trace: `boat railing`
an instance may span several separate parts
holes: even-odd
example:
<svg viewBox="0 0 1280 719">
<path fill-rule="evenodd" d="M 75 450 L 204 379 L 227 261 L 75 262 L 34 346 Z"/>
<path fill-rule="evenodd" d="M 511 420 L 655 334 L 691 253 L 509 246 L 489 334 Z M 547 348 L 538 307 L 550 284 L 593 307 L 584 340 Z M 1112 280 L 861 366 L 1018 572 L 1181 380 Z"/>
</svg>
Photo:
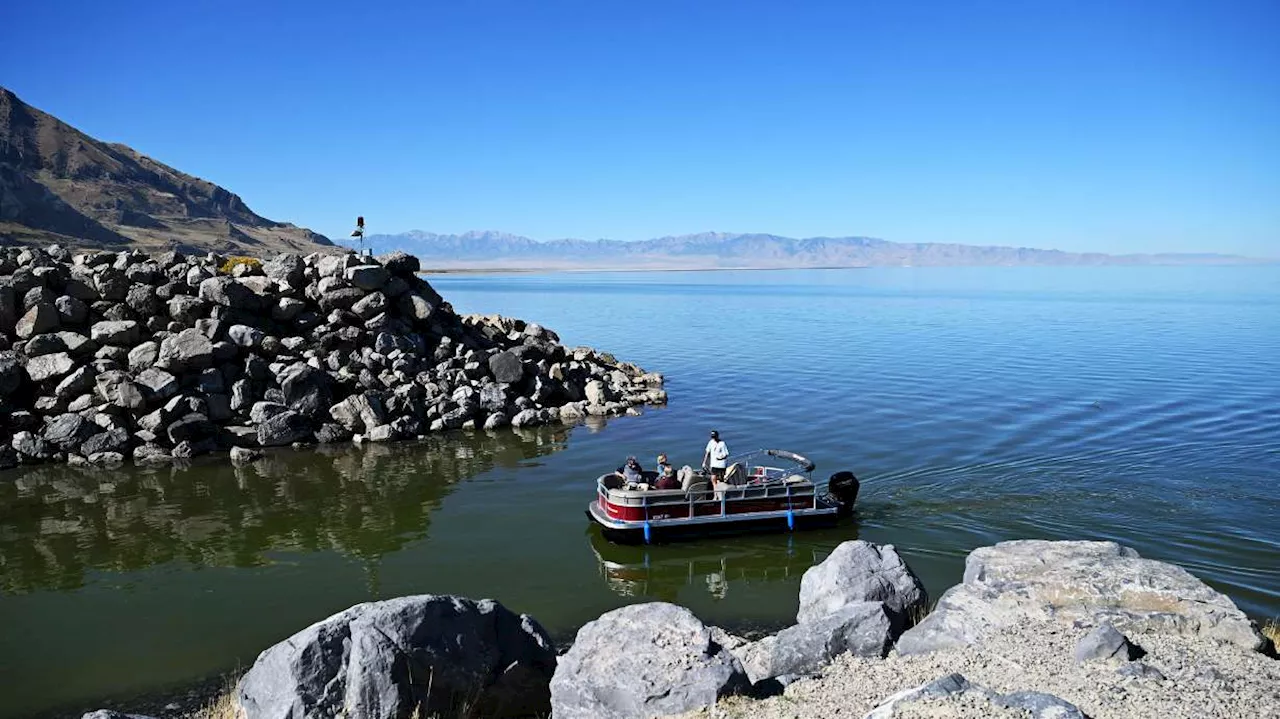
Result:
<svg viewBox="0 0 1280 719">
<path fill-rule="evenodd" d="M 689 517 L 709 515 L 705 512 L 699 513 L 697 509 L 711 505 L 719 505 L 719 515 L 726 516 L 731 503 L 742 501 L 752 501 L 787 498 L 789 508 L 800 509 L 804 507 L 795 505 L 796 498 L 803 500 L 814 510 L 819 505 L 820 489 L 812 481 L 800 474 L 793 472 L 776 480 L 731 484 L 720 483 L 713 485 L 703 482 L 703 488 L 661 490 L 655 489 L 627 489 L 605 486 L 605 480 L 609 475 L 600 478 L 598 485 L 598 496 L 602 504 L 608 503 L 617 506 L 644 507 L 646 518 L 653 509 L 661 510 L 683 505 L 687 506 Z"/>
</svg>

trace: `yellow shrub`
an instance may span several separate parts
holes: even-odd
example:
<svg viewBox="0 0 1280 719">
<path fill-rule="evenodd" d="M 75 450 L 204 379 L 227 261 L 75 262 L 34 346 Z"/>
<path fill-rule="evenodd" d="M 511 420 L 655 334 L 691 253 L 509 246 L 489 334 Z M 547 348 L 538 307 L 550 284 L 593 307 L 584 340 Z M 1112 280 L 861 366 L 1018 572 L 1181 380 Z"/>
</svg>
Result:
<svg viewBox="0 0 1280 719">
<path fill-rule="evenodd" d="M 259 259 L 245 256 L 234 256 L 227 259 L 219 269 L 222 274 L 230 274 L 237 265 L 247 265 L 253 267 L 259 267 L 263 264 Z"/>
</svg>

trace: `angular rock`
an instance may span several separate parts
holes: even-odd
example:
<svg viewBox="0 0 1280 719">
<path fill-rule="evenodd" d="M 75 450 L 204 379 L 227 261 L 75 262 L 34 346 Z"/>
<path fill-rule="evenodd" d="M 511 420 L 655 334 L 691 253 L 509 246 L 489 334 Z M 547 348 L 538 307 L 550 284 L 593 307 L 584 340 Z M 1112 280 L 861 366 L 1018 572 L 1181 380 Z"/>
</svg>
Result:
<svg viewBox="0 0 1280 719">
<path fill-rule="evenodd" d="M 155 400 L 165 401 L 177 394 L 179 390 L 179 383 L 176 377 L 170 373 L 156 367 L 150 367 L 137 375 L 136 382 L 147 390 L 148 396 Z"/>
<path fill-rule="evenodd" d="M 58 311 L 52 303 L 41 302 L 30 308 L 16 323 L 15 334 L 22 339 L 28 339 L 35 335 L 56 331 L 60 325 L 60 317 Z"/>
<path fill-rule="evenodd" d="M 263 652 L 241 681 L 236 697 L 250 719 L 276 719 L 344 716 L 371 719 L 399 719 L 415 714 L 425 717 L 454 715 L 458 707 L 467 706 L 472 715 L 499 718 L 545 715 L 549 707 L 547 685 L 556 664 L 555 652 L 544 630 L 530 616 L 514 614 L 495 601 L 424 595 L 358 605 L 309 627 Z"/>
<path fill-rule="evenodd" d="M 1112 542 L 1019 540 L 976 549 L 967 558 L 963 582 L 946 591 L 929 617 L 899 637 L 898 652 L 908 654 L 979 643 L 994 629 L 1037 622 L 1082 623 L 1095 626 L 1108 622 L 1127 631 L 1191 636 L 1228 642 L 1259 652 L 1266 642 L 1249 618 L 1228 598 L 1176 565 L 1140 558 L 1135 551 Z"/>
<path fill-rule="evenodd" d="M 207 278 L 200 282 L 198 293 L 200 299 L 228 308 L 250 311 L 256 311 L 262 308 L 262 300 L 259 296 L 248 284 L 248 280 L 253 278 L 235 278 L 224 276 Z"/>
<path fill-rule="evenodd" d="M 425 322 L 430 319 L 435 309 L 432 303 L 418 293 L 406 293 L 401 295 L 397 303 L 400 313 L 408 319 L 419 322 Z"/>
<path fill-rule="evenodd" d="M 95 384 L 96 373 L 91 366 L 82 366 L 71 373 L 57 384 L 54 392 L 58 398 L 71 399 L 92 390 Z"/>
<path fill-rule="evenodd" d="M 1022 716 L 1031 719 L 1086 719 L 1085 715 L 1074 705 L 1053 695 L 1024 691 L 1000 694 L 969 682 L 961 674 L 952 674 L 916 688 L 903 691 L 888 698 L 866 715 L 863 719 L 891 719 L 898 716 Z"/>
<path fill-rule="evenodd" d="M 213 346 L 209 338 L 197 329 L 189 328 L 165 338 L 161 343 L 155 366 L 177 373 L 202 370 L 213 363 Z"/>
<path fill-rule="evenodd" d="M 49 457 L 52 452 L 41 437 L 30 431 L 20 431 L 15 433 L 11 441 L 11 447 L 22 456 L 37 459 L 44 459 Z"/>
<path fill-rule="evenodd" d="M 560 658 L 550 685 L 552 709 L 555 719 L 636 719 L 682 713 L 713 705 L 718 699 L 746 689 L 749 683 L 739 660 L 712 639 L 711 631 L 685 608 L 665 603 L 635 604 L 608 612 L 580 629 L 570 650 Z"/>
<path fill-rule="evenodd" d="M 796 617 L 799 622 L 813 621 L 835 612 L 850 603 L 867 602 L 884 602 L 893 624 L 895 637 L 899 634 L 910 616 L 927 610 L 928 598 L 922 582 L 909 568 L 892 545 L 877 545 L 861 540 L 843 542 L 821 563 L 807 570 L 801 580 L 799 610 Z"/>
<path fill-rule="evenodd" d="M 856 602 L 844 605 L 835 612 L 811 621 L 792 626 L 771 637 L 767 645 L 751 663 L 743 661 L 752 683 L 775 677 L 814 674 L 840 654 L 848 653 L 858 656 L 880 658 L 886 656 L 893 642 L 891 618 L 882 602 Z M 735 652 L 741 658 L 744 654 Z M 750 655 L 748 648 L 744 653 Z"/>
<path fill-rule="evenodd" d="M 190 326 L 207 314 L 208 303 L 199 298 L 186 295 L 178 295 L 169 300 L 167 304 L 169 316 L 182 324 Z"/>
<path fill-rule="evenodd" d="M 121 428 L 117 428 L 89 436 L 82 444 L 80 448 L 80 454 L 91 459 L 93 455 L 110 452 L 124 452 L 128 450 L 130 436 L 127 430 Z"/>
<path fill-rule="evenodd" d="M 64 376 L 74 368 L 76 364 L 66 352 L 61 352 L 30 358 L 26 366 L 26 371 L 31 380 L 40 382 Z"/>
<path fill-rule="evenodd" d="M 131 320 L 123 320 L 121 321 L 106 321 L 95 323 L 91 329 L 91 338 L 97 343 L 121 346 L 132 346 L 138 342 L 141 330 L 138 322 Z"/>
<path fill-rule="evenodd" d="M 260 424 L 266 421 L 270 418 L 287 411 L 288 407 L 282 403 L 267 401 L 253 402 L 253 404 L 250 410 L 250 421 L 254 424 Z"/>
<path fill-rule="evenodd" d="M 504 351 L 491 356 L 488 361 L 489 370 L 497 382 L 508 384 L 518 382 L 524 377 L 524 367 L 519 356 L 509 351 Z"/>
<path fill-rule="evenodd" d="M 41 437 L 48 443 L 55 446 L 64 451 L 72 451 L 77 450 L 81 443 L 95 432 L 96 427 L 79 415 L 74 413 L 65 413 L 48 420 Z"/>
<path fill-rule="evenodd" d="M 310 420 L 304 415 L 292 410 L 286 410 L 268 418 L 259 424 L 257 429 L 259 445 L 264 446 L 280 446 L 287 445 L 297 442 L 309 441 L 312 437 L 312 425 Z"/>
<path fill-rule="evenodd" d="M 387 422 L 387 414 L 379 394 L 372 392 L 353 395 L 331 407 L 330 412 L 331 417 L 348 431 L 359 433 Z"/>
<path fill-rule="evenodd" d="M 283 253 L 262 264 L 262 270 L 265 276 L 294 288 L 302 287 L 304 280 L 305 265 L 302 259 L 296 255 Z"/>
<path fill-rule="evenodd" d="M 285 403 L 292 409 L 309 417 L 320 419 L 329 408 L 332 400 L 328 376 L 323 372 L 304 363 L 295 363 L 282 372 L 279 379 Z"/>
<path fill-rule="evenodd" d="M 61 343 L 65 350 L 74 358 L 84 358 L 93 354 L 97 348 L 97 344 L 84 335 L 70 331 L 59 331 L 55 335 Z"/>
<path fill-rule="evenodd" d="M 359 265 L 347 268 L 345 272 L 345 280 L 355 287 L 367 291 L 371 291 L 379 289 L 386 283 L 390 276 L 386 268 L 375 264 Z"/>
<path fill-rule="evenodd" d="M 227 331 L 227 338 L 236 345 L 247 348 L 255 349 L 261 346 L 264 338 L 266 334 L 260 330 L 243 324 L 236 324 L 230 326 Z"/>
<path fill-rule="evenodd" d="M 1092 660 L 1111 660 L 1130 661 L 1141 656 L 1139 649 L 1129 642 L 1126 636 L 1109 623 L 1103 623 L 1094 629 L 1077 644 L 1074 651 L 1074 658 L 1076 662 L 1080 663 Z"/>
<path fill-rule="evenodd" d="M 387 305 L 387 301 L 386 297 L 383 293 L 375 291 L 356 302 L 351 307 L 351 312 L 362 319 L 367 320 L 384 311 Z"/>
<path fill-rule="evenodd" d="M 541 423 L 541 419 L 537 410 L 531 409 L 526 409 L 516 413 L 511 419 L 510 423 L 512 427 L 517 428 L 528 426 L 533 426 Z"/>
<path fill-rule="evenodd" d="M 130 369 L 136 372 L 144 370 L 151 367 L 157 361 L 159 349 L 159 344 L 153 341 L 148 341 L 140 344 L 129 351 L 128 356 L 128 364 Z"/>
<path fill-rule="evenodd" d="M 397 250 L 377 257 L 378 262 L 392 274 L 404 277 L 412 277 L 422 269 L 418 258 L 405 252 Z"/>
</svg>

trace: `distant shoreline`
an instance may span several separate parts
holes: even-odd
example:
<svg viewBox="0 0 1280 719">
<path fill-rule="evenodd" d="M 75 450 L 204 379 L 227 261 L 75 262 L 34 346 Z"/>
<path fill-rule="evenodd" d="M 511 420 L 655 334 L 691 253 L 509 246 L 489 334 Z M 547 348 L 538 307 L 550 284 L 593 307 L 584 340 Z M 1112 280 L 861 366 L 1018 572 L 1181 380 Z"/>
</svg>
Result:
<svg viewBox="0 0 1280 719">
<path fill-rule="evenodd" d="M 1002 268 L 1038 268 L 1049 267 L 1082 269 L 1150 267 L 1243 267 L 1272 266 L 1280 264 L 1280 260 L 1259 260 L 1246 262 L 1198 263 L 1168 263 L 1052 264 L 988 265 L 966 264 L 944 265 L 843 265 L 776 267 L 605 267 L 492 267 L 423 268 L 418 274 L 425 275 L 532 274 L 571 273 L 617 273 L 768 271 L 809 270 L 894 269 Z"/>
</svg>

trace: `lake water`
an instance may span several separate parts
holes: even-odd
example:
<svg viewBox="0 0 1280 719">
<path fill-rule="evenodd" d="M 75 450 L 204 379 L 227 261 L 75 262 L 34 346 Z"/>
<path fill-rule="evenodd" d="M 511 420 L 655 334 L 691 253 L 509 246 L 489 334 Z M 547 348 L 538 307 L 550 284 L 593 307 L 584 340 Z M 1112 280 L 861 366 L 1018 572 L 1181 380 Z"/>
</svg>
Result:
<svg viewBox="0 0 1280 719">
<path fill-rule="evenodd" d="M 844 539 L 896 544 L 935 596 L 961 578 L 964 556 L 975 547 L 1013 538 L 1115 539 L 1150 557 L 1176 562 L 1228 594 L 1255 618 L 1280 613 L 1280 266 L 1202 268 L 1009 268 L 561 274 L 431 278 L 459 311 L 509 314 L 549 326 L 568 344 L 588 344 L 666 375 L 671 404 L 638 417 L 534 431 L 463 434 L 392 446 L 275 452 L 253 467 L 236 469 L 214 460 L 181 471 L 169 468 L 102 473 L 51 466 L 0 475 L 0 718 L 83 708 L 104 696 L 155 690 L 251 663 L 259 651 L 311 622 L 359 601 L 427 591 L 493 598 L 537 618 L 561 641 L 604 610 L 654 598 L 686 604 L 707 621 L 735 627 L 777 627 L 794 617 L 800 575 Z M 697 465 L 708 429 L 719 429 L 735 453 L 769 445 L 810 455 L 822 475 L 850 468 L 865 482 L 855 519 L 837 529 L 648 548 L 610 546 L 589 529 L 583 513 L 595 476 L 633 454 Z"/>
</svg>

